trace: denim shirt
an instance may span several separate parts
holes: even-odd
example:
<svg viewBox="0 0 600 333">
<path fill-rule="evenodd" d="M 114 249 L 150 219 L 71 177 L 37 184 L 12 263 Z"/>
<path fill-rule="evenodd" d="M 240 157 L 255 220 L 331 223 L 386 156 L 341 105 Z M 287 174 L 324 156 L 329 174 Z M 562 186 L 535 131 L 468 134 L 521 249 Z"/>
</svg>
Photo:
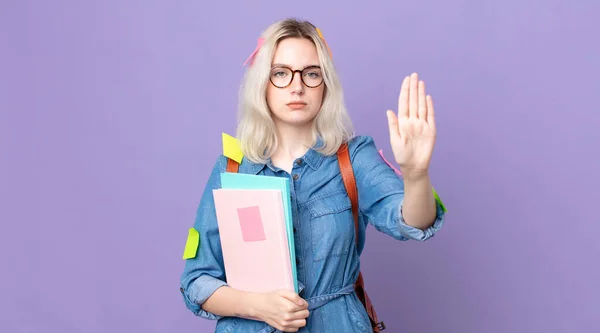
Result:
<svg viewBox="0 0 600 333">
<path fill-rule="evenodd" d="M 368 136 L 356 136 L 348 144 L 359 196 L 359 221 L 358 246 L 355 245 L 355 231 L 350 199 L 347 195 L 340 173 L 337 156 L 325 156 L 312 149 L 295 161 L 291 174 L 271 164 L 256 164 L 244 159 L 240 165 L 239 172 L 244 173 L 290 178 L 291 196 L 298 283 L 300 287 L 300 296 L 308 301 L 310 313 L 306 326 L 298 331 L 304 333 L 327 332 L 367 333 L 372 331 L 367 313 L 353 289 L 360 267 L 359 257 L 364 248 L 366 227 L 370 224 L 379 231 L 401 241 L 412 239 L 422 241 L 429 239 L 443 226 L 444 212 L 438 201 L 436 221 L 425 231 L 405 224 L 401 214 L 401 207 L 404 197 L 404 182 L 383 159 L 379 153 L 372 138 Z M 265 323 L 236 317 L 221 317 L 202 309 L 201 304 L 211 296 L 216 289 L 227 284 L 224 269 L 212 191 L 220 187 L 220 174 L 226 171 L 227 160 L 221 155 L 214 166 L 197 211 L 194 227 L 200 234 L 200 243 L 196 257 L 187 260 L 181 278 L 180 290 L 187 308 L 196 315 L 207 319 L 218 320 L 215 332 L 221 333 L 236 332 L 279 332 Z"/>
</svg>

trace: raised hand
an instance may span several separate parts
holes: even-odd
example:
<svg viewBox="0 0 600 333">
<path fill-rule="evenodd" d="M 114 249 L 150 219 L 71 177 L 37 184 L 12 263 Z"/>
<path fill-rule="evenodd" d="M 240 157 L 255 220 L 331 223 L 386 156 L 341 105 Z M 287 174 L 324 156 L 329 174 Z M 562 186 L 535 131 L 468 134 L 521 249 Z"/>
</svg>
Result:
<svg viewBox="0 0 600 333">
<path fill-rule="evenodd" d="M 414 179 L 428 175 L 429 166 L 435 143 L 436 133 L 433 102 L 431 96 L 425 94 L 425 83 L 419 80 L 417 72 L 403 79 L 398 102 L 398 115 L 391 110 L 387 110 L 387 115 L 390 134 L 390 141 L 394 157 L 400 168 L 404 179 Z"/>
</svg>

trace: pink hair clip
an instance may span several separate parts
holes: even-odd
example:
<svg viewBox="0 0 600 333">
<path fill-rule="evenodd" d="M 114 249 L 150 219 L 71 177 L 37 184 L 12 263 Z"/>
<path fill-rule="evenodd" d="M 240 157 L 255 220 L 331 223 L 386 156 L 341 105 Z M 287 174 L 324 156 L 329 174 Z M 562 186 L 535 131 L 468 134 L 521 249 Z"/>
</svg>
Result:
<svg viewBox="0 0 600 333">
<path fill-rule="evenodd" d="M 265 39 L 263 37 L 259 37 L 261 38 L 258 38 L 257 44 L 255 49 L 249 57 L 244 63 L 243 66 L 247 65 L 249 62 L 252 66 L 254 59 L 254 58 L 257 53 L 264 43 Z"/>
</svg>

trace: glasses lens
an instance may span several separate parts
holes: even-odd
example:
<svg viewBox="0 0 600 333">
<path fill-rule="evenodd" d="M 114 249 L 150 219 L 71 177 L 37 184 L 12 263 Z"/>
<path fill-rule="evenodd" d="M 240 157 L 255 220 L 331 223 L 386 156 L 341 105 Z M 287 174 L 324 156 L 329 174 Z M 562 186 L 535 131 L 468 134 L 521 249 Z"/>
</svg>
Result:
<svg viewBox="0 0 600 333">
<path fill-rule="evenodd" d="M 322 82 L 323 81 L 323 77 L 320 68 L 316 67 L 310 67 L 305 69 L 304 69 L 302 73 L 302 79 L 305 85 L 309 87 L 315 87 L 319 86 Z"/>
<path fill-rule="evenodd" d="M 278 67 L 273 69 L 272 69 L 270 77 L 271 82 L 276 86 L 279 87 L 284 87 L 288 85 L 291 81 L 292 79 L 292 72 L 291 70 L 287 68 Z"/>
</svg>

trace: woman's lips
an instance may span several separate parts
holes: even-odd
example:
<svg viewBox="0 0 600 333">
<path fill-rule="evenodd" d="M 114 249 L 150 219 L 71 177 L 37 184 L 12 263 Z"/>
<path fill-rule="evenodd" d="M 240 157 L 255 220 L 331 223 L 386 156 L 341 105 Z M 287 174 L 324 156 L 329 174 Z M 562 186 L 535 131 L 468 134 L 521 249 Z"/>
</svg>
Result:
<svg viewBox="0 0 600 333">
<path fill-rule="evenodd" d="M 292 109 L 301 109 L 305 107 L 306 105 L 306 103 L 302 102 L 291 102 L 286 105 Z"/>
</svg>

